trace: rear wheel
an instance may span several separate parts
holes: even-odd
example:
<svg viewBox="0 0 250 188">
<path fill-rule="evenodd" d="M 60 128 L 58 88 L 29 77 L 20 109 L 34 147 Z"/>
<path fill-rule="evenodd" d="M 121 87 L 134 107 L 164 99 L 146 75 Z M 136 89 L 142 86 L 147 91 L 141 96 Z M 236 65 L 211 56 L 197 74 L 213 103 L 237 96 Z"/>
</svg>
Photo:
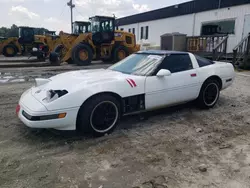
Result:
<svg viewBox="0 0 250 188">
<path fill-rule="evenodd" d="M 17 52 L 17 47 L 16 46 L 12 44 L 10 44 L 6 45 L 3 49 L 3 52 L 2 52 L 4 56 L 8 57 L 12 57 L 16 56 Z"/>
<path fill-rule="evenodd" d="M 75 46 L 72 50 L 72 58 L 75 63 L 80 66 L 85 66 L 91 64 L 91 62 L 93 58 L 93 53 L 91 47 L 85 44 L 79 44 Z"/>
<path fill-rule="evenodd" d="M 218 81 L 216 80 L 210 79 L 212 80 L 207 80 L 203 85 L 200 92 L 199 96 L 197 100 L 199 106 L 202 108 L 206 109 L 214 107 L 217 102 L 219 98 L 220 92 L 220 87 Z"/>
<path fill-rule="evenodd" d="M 90 133 L 96 136 L 102 136 L 110 133 L 115 129 L 120 118 L 120 104 L 118 100 L 114 97 L 106 94 L 102 94 L 104 95 L 99 95 L 87 101 L 80 109 L 78 116 L 77 124 L 79 129 L 86 133 Z"/>
<path fill-rule="evenodd" d="M 120 61 L 125 58 L 129 55 L 128 49 L 124 46 L 119 46 L 114 49 L 113 58 L 113 62 L 115 63 Z"/>
</svg>

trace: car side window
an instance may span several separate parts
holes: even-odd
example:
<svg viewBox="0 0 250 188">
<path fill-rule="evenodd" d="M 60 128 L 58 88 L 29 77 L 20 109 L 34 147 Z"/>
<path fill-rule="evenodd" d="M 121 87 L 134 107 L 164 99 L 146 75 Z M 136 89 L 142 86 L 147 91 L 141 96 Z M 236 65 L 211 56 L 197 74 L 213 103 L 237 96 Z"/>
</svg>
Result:
<svg viewBox="0 0 250 188">
<path fill-rule="evenodd" d="M 200 56 L 195 55 L 196 59 L 198 63 L 199 67 L 202 67 L 214 64 L 214 62 L 208 59 L 200 57 Z"/>
<path fill-rule="evenodd" d="M 166 69 L 170 71 L 171 73 L 175 73 L 189 70 L 194 68 L 193 67 L 192 62 L 188 54 L 172 54 L 170 55 L 165 57 L 165 58 L 159 68 L 159 70 L 162 69 Z"/>
</svg>

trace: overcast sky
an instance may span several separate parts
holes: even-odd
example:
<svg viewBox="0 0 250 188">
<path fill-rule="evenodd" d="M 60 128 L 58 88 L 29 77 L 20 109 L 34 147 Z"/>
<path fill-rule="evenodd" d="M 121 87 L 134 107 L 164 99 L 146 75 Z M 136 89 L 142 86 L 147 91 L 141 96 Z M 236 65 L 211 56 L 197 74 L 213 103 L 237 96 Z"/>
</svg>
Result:
<svg viewBox="0 0 250 188">
<path fill-rule="evenodd" d="M 53 30 L 60 31 L 62 30 L 68 32 L 70 31 L 70 11 L 68 6 L 65 6 L 69 0 L 0 0 L 0 26 L 5 26 L 9 27 L 13 23 L 19 26 L 43 27 Z M 188 1 L 190 0 L 73 0 L 74 4 L 76 4 L 76 8 L 74 10 L 74 20 L 87 20 L 89 16 L 98 15 L 103 15 L 112 16 L 113 13 L 118 17 L 122 17 L 163 7 Z"/>
</svg>

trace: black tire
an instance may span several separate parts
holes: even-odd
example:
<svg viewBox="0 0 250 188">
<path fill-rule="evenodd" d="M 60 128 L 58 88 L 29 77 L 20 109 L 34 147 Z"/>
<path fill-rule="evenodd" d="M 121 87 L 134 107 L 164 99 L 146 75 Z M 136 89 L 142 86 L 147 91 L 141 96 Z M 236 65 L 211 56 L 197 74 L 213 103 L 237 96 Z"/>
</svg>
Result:
<svg viewBox="0 0 250 188">
<path fill-rule="evenodd" d="M 123 51 L 122 52 L 124 53 L 125 57 L 129 56 L 129 52 L 127 48 L 124 46 L 119 46 L 115 47 L 115 48 L 113 52 L 113 61 L 111 62 L 115 63 L 118 62 L 122 60 L 123 59 L 119 57 L 119 52 Z"/>
<path fill-rule="evenodd" d="M 91 64 L 93 58 L 93 54 L 92 50 L 90 46 L 86 44 L 77 44 L 72 50 L 72 59 L 74 62 L 75 63 L 80 66 L 86 66 L 90 64 Z M 82 50 L 84 54 L 85 52 L 85 57 L 81 58 L 80 55 L 80 54 Z"/>
<path fill-rule="evenodd" d="M 56 46 L 54 50 L 54 52 L 58 53 L 59 54 L 60 54 L 63 48 L 63 45 L 59 44 L 61 45 Z"/>
<path fill-rule="evenodd" d="M 70 64 L 74 64 L 74 60 L 73 62 L 72 58 L 71 58 L 67 60 L 67 63 Z"/>
<path fill-rule="evenodd" d="M 112 60 L 110 59 L 101 59 L 103 63 L 108 63 L 106 64 L 112 63 Z"/>
<path fill-rule="evenodd" d="M 45 61 L 46 59 L 46 58 L 44 53 L 39 53 L 41 54 L 37 55 L 37 59 L 40 61 Z"/>
<path fill-rule="evenodd" d="M 6 45 L 3 49 L 3 51 L 2 54 L 6 57 L 13 57 L 17 55 L 17 47 L 16 46 L 12 44 L 10 44 Z M 12 51 L 12 53 L 9 53 L 8 50 L 9 49 L 13 50 Z"/>
<path fill-rule="evenodd" d="M 49 56 L 49 58 L 51 65 L 59 66 L 60 65 L 60 61 L 59 58 L 58 53 L 54 52 L 51 52 Z"/>
<path fill-rule="evenodd" d="M 205 109 L 213 108 L 216 104 L 219 98 L 220 94 L 220 87 L 219 82 L 215 79 L 209 79 L 203 84 L 201 89 L 200 92 L 199 96 L 197 100 L 197 103 L 200 108 Z M 208 94 L 209 90 L 211 90 L 210 94 Z"/>
<path fill-rule="evenodd" d="M 119 121 L 121 112 L 120 108 L 121 109 L 119 101 L 114 97 L 110 95 L 106 94 L 101 94 L 89 99 L 80 109 L 78 114 L 77 123 L 77 129 L 85 133 L 94 135 L 95 136 L 102 136 L 106 134 L 109 134 L 114 131 Z M 107 108 L 101 108 L 102 105 L 106 105 L 110 105 L 111 109 L 115 110 L 116 113 L 113 121 L 110 122 L 110 127 L 109 125 L 105 125 L 106 127 L 102 129 L 97 126 L 94 125 L 100 123 L 100 122 L 105 122 L 104 118 L 107 118 L 107 116 L 102 116 L 105 113 L 98 113 L 98 115 L 100 116 L 96 116 L 97 111 L 100 110 L 99 112 L 103 112 L 99 109 L 108 109 L 107 106 L 105 107 Z M 104 126 L 104 123 L 100 126 Z"/>
<path fill-rule="evenodd" d="M 49 55 L 49 58 L 51 65 L 58 66 L 60 65 L 61 58 L 62 54 L 61 55 L 63 48 L 64 48 L 62 44 L 57 45 L 54 49 L 53 52 L 52 51 Z"/>
</svg>

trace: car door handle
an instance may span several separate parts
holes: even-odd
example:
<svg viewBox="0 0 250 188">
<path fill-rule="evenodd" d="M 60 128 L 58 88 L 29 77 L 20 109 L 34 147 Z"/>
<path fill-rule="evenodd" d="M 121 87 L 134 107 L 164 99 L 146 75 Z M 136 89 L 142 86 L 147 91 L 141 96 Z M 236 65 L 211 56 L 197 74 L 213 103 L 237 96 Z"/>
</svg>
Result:
<svg viewBox="0 0 250 188">
<path fill-rule="evenodd" d="M 190 74 L 191 77 L 196 77 L 198 75 L 195 73 Z"/>
</svg>

